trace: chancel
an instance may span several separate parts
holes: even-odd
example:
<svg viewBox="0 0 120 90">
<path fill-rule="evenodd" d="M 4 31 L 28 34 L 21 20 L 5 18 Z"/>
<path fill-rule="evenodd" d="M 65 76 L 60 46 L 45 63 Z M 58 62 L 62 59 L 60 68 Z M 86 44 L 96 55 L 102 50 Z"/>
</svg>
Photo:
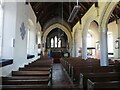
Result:
<svg viewBox="0 0 120 90">
<path fill-rule="evenodd" d="M 36 0 L 20 0 L 18 3 L 17 0 L 0 0 L 0 89 L 3 90 L 58 90 L 56 89 L 65 90 L 116 90 L 120 90 L 120 0 L 109 0 L 105 1 L 99 0 L 69 0 L 65 2 L 64 0 L 54 1 L 40 0 L 34 1 Z"/>
</svg>

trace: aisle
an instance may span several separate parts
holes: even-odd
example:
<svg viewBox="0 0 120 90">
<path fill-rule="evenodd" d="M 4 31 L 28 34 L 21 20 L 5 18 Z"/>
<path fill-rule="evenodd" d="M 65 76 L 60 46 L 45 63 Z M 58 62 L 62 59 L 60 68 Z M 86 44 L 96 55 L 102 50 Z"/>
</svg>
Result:
<svg viewBox="0 0 120 90">
<path fill-rule="evenodd" d="M 63 88 L 68 88 L 73 87 L 73 85 L 66 73 L 63 68 L 61 64 L 59 63 L 54 63 L 53 66 L 53 78 L 52 79 L 53 83 L 52 87 L 53 87 L 57 88 L 55 87 L 60 88 L 62 87 Z"/>
</svg>

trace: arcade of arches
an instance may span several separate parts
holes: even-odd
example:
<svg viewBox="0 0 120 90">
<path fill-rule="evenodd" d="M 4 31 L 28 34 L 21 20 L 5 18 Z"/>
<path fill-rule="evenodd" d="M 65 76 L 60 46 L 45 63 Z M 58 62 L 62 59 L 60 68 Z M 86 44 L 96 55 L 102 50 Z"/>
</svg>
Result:
<svg viewBox="0 0 120 90">
<path fill-rule="evenodd" d="M 60 58 L 74 57 L 78 57 L 84 60 L 87 60 L 88 58 L 99 59 L 100 61 L 100 66 L 108 66 L 109 64 L 109 60 L 113 60 L 115 59 L 120 60 L 120 4 L 119 0 L 117 1 L 111 0 L 111 2 L 101 2 L 101 0 L 96 0 L 99 2 L 81 2 L 77 3 L 82 6 L 81 7 L 79 12 L 76 16 L 72 22 L 68 22 L 67 20 L 73 7 L 76 3 L 74 2 L 68 3 L 70 2 L 56 2 L 58 3 L 52 2 L 43 2 L 45 3 L 39 2 L 4 2 L 4 0 L 0 0 L 0 56 L 0 61 L 3 65 L 1 66 L 0 67 L 0 76 L 10 76 L 12 71 L 16 71 L 20 68 L 18 67 L 23 67 L 28 64 L 33 62 L 38 59 L 43 57 L 46 58 L 54 58 L 55 62 L 59 62 Z M 4 66 L 4 62 L 6 62 L 5 66 Z M 7 62 L 8 64 L 7 66 L 6 64 Z"/>
</svg>

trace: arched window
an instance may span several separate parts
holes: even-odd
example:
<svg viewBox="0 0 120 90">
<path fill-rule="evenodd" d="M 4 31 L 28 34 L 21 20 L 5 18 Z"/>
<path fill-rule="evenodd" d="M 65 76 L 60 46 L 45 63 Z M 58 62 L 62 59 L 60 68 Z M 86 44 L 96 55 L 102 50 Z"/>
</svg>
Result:
<svg viewBox="0 0 120 90">
<path fill-rule="evenodd" d="M 112 32 L 108 32 L 108 53 L 113 53 L 113 37 Z"/>
<path fill-rule="evenodd" d="M 92 47 L 93 38 L 91 34 L 89 32 L 87 35 L 87 47 Z"/>
<path fill-rule="evenodd" d="M 51 39 L 51 48 L 55 47 L 54 46 L 54 41 L 52 37 Z"/>
<path fill-rule="evenodd" d="M 58 47 L 61 47 L 61 39 L 59 39 L 58 42 Z"/>
<path fill-rule="evenodd" d="M 27 54 L 29 54 L 30 44 L 30 29 L 28 29 L 27 34 Z"/>
<path fill-rule="evenodd" d="M 55 47 L 57 47 L 57 36 L 55 36 L 54 40 L 55 38 Z"/>
<path fill-rule="evenodd" d="M 51 48 L 55 48 L 53 47 L 57 48 L 59 47 L 60 49 L 62 41 L 62 40 L 56 36 L 52 38 L 51 37 L 50 45 L 51 43 Z"/>
</svg>

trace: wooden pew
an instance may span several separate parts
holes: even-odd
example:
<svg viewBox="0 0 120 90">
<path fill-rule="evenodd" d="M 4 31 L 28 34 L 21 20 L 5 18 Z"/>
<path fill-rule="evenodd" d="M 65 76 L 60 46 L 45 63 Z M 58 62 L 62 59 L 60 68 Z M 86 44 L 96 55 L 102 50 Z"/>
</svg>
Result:
<svg viewBox="0 0 120 90">
<path fill-rule="evenodd" d="M 50 79 L 39 79 L 35 78 L 37 79 L 34 78 L 32 79 L 4 79 L 2 80 L 2 84 L 7 85 L 27 85 L 31 84 L 29 85 L 34 84 L 47 84 L 48 86 L 49 80 Z"/>
<path fill-rule="evenodd" d="M 83 60 L 79 58 L 73 58 L 69 60 L 69 57 L 67 60 L 61 59 L 61 62 L 66 70 L 72 78 L 73 82 L 74 81 L 78 80 L 76 81 L 79 82 L 79 74 L 83 72 L 83 73 L 86 72 L 90 73 L 94 72 L 92 73 L 97 72 L 102 72 L 100 71 L 105 72 L 111 72 L 116 71 L 114 69 L 114 65 L 108 66 L 110 67 L 107 67 L 103 68 L 105 67 L 100 67 L 100 60 L 96 59 L 90 59 L 92 58 L 85 60 Z M 68 64 L 70 63 L 70 65 Z M 69 66 L 70 66 L 71 66 L 70 68 Z M 68 66 L 69 68 L 68 70 Z M 73 72 L 70 72 L 71 71 Z"/>
<path fill-rule="evenodd" d="M 52 84 L 52 67 L 26 67 L 22 68 L 19 68 L 19 71 L 48 71 L 49 72 L 51 84 Z"/>
<path fill-rule="evenodd" d="M 12 71 L 12 76 L 10 77 L 2 77 L 3 79 L 3 86 L 2 84 L 3 89 L 1 90 L 17 90 L 15 89 L 24 90 L 34 90 L 34 89 L 38 90 L 42 90 L 46 89 L 45 90 L 50 86 L 51 86 L 52 82 L 52 66 L 53 62 L 52 59 L 43 59 L 41 60 L 39 59 L 35 61 L 27 65 L 26 64 L 24 68 L 19 68 L 19 71 Z"/>
<path fill-rule="evenodd" d="M 116 66 L 117 68 L 116 70 L 114 65 L 113 62 L 110 62 L 110 66 L 104 67 L 100 67 L 100 60 L 94 59 L 90 59 L 86 60 L 71 58 L 69 59 L 68 57 L 67 59 L 63 60 L 65 59 L 61 59 L 61 63 L 66 70 L 68 73 L 69 71 L 69 73 L 72 78 L 72 80 L 78 81 L 79 82 L 80 73 L 102 73 L 113 72 L 118 71 L 119 73 L 120 69 L 119 71 L 118 68 L 120 65 L 117 64 Z M 112 78 L 112 80 L 117 80 L 117 77 L 113 77 L 115 78 Z M 68 69 L 68 65 L 72 67 Z M 86 85 L 87 88 L 87 83 Z M 85 81 L 87 82 L 87 80 Z"/>
<path fill-rule="evenodd" d="M 19 71 L 50 71 L 52 69 L 49 67 L 26 67 L 22 68 L 19 68 Z"/>
<path fill-rule="evenodd" d="M 88 90 L 120 90 L 120 81 L 103 81 L 105 80 L 101 81 L 96 81 L 88 79 Z"/>
<path fill-rule="evenodd" d="M 13 71 L 12 74 L 12 76 L 30 76 L 28 77 L 33 76 L 39 76 L 42 77 L 40 76 L 44 77 L 49 76 L 50 78 L 50 84 L 52 84 L 52 76 L 49 71 Z"/>
<path fill-rule="evenodd" d="M 13 79 L 17 80 L 16 79 L 20 80 L 29 79 L 49 79 L 51 77 L 47 76 L 28 76 L 30 77 L 26 76 L 12 76 L 8 77 L 2 77 L 2 79 L 11 79 L 15 80 Z"/>
<path fill-rule="evenodd" d="M 24 67 L 52 67 L 52 65 L 48 64 L 33 64 L 29 65 L 25 65 Z"/>
<path fill-rule="evenodd" d="M 48 71 L 12 71 L 12 76 L 49 76 L 50 72 Z"/>
<path fill-rule="evenodd" d="M 42 65 L 46 65 L 47 64 L 52 65 L 53 63 L 49 61 L 50 62 L 43 61 L 45 62 L 42 61 L 40 62 L 29 63 L 28 65 L 29 65 L 33 64 L 31 65 L 35 64 L 39 65 L 37 64 Z"/>
<path fill-rule="evenodd" d="M 115 68 L 115 70 L 118 72 L 120 72 L 120 62 L 116 62 L 115 64 L 114 62 Z"/>
<path fill-rule="evenodd" d="M 80 77 L 80 73 L 93 73 L 106 72 L 113 72 L 114 70 L 114 66 L 108 66 L 104 67 L 96 66 L 87 66 L 83 67 L 77 67 L 73 68 L 73 76 L 75 81 L 79 83 Z"/>
<path fill-rule="evenodd" d="M 32 85 L 2 85 L 2 90 L 48 90 L 50 87 L 44 84 L 38 84 L 34 85 L 30 84 Z"/>
<path fill-rule="evenodd" d="M 59 87 L 60 86 L 54 87 L 50 87 L 43 85 L 4 85 L 3 87 L 5 88 L 2 90 L 81 90 L 78 88 L 76 88 L 70 85 L 66 85 L 62 87 L 61 86 Z M 7 87 L 8 87 L 8 88 L 7 89 Z"/>
<path fill-rule="evenodd" d="M 46 63 L 53 64 L 53 59 L 38 59 L 38 60 L 31 62 L 34 63 L 40 63 L 38 64 L 42 63 Z M 30 62 L 29 64 L 31 64 Z"/>
<path fill-rule="evenodd" d="M 93 79 L 101 81 L 99 80 L 104 81 L 110 80 L 108 81 L 112 80 L 110 81 L 115 80 L 116 80 L 120 79 L 120 73 L 112 72 L 102 72 L 104 73 L 100 72 L 98 73 L 80 73 L 80 87 L 84 89 L 85 90 L 87 90 L 87 80 L 89 79 Z"/>
<path fill-rule="evenodd" d="M 29 88 L 29 85 L 38 85 L 38 83 L 41 87 L 42 89 L 42 86 L 51 86 L 51 84 L 50 77 L 48 76 L 12 76 L 10 77 L 2 77 L 3 81 L 2 80 L 3 84 L 2 82 L 3 86 L 6 86 L 5 89 L 7 86 L 8 90 L 9 90 L 9 86 L 12 90 L 12 87 L 14 90 L 14 85 L 17 89 L 18 88 L 21 90 L 20 88 L 22 87 L 18 85 L 27 85 L 24 87 Z"/>
</svg>

